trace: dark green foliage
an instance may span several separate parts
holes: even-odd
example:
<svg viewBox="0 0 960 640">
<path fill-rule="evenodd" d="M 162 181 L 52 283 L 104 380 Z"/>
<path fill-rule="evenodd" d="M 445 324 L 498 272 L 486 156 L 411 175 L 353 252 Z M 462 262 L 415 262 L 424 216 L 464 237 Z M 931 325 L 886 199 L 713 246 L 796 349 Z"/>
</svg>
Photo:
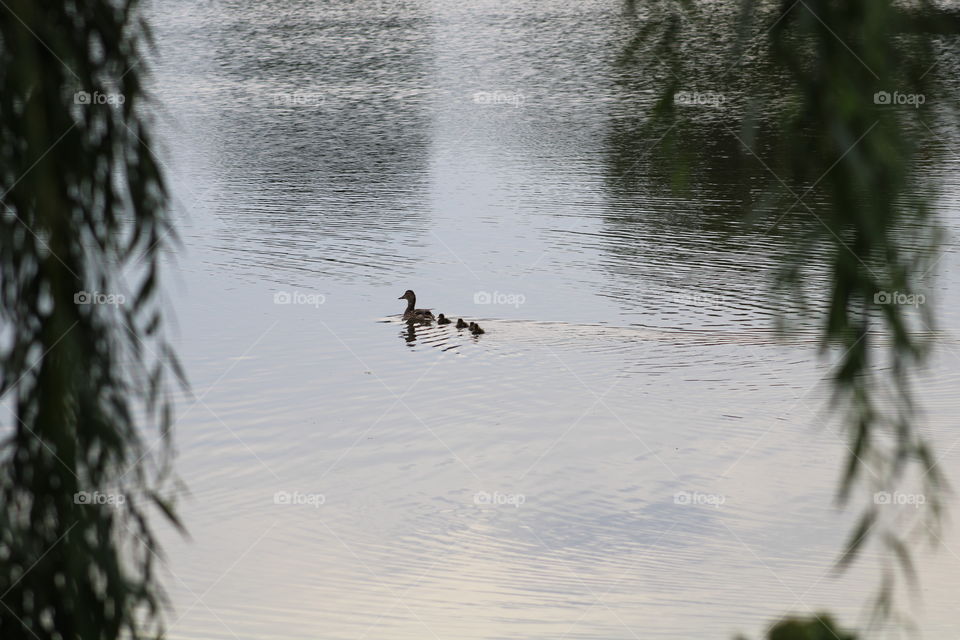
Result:
<svg viewBox="0 0 960 640">
<path fill-rule="evenodd" d="M 923 4 L 907 7 L 888 0 L 796 0 L 705 3 L 680 1 L 637 5 L 637 36 L 620 58 L 625 77 L 655 81 L 659 98 L 643 124 L 655 158 L 651 165 L 671 168 L 662 182 L 695 198 L 711 185 L 737 181 L 744 215 L 756 225 L 755 241 L 773 246 L 772 237 L 786 237 L 787 254 L 775 256 L 782 268 L 775 282 L 782 301 L 781 325 L 789 329 L 798 309 L 819 323 L 824 355 L 830 362 L 835 407 L 843 419 L 849 456 L 840 480 L 839 502 L 848 503 L 856 487 L 870 497 L 838 565 L 845 568 L 870 539 L 885 544 L 891 564 L 910 580 L 913 576 L 906 539 L 911 530 L 872 500 L 873 492 L 890 491 L 913 470 L 922 481 L 929 527 L 938 523 L 944 481 L 917 428 L 918 414 L 910 388 L 911 375 L 923 364 L 933 330 L 932 296 L 922 282 L 935 266 L 940 235 L 930 209 L 939 185 L 919 182 L 915 168 L 920 161 L 935 165 L 943 148 L 934 131 L 955 119 L 955 99 L 938 84 L 936 33 L 960 33 L 958 15 Z M 709 91 L 727 97 L 723 109 L 685 108 L 674 100 L 680 91 Z M 886 303 L 883 292 L 924 293 L 928 303 L 917 307 Z M 881 92 L 923 97 L 923 104 L 885 105 Z M 877 611 L 889 614 L 892 569 L 887 569 Z"/>
<path fill-rule="evenodd" d="M 169 415 L 163 380 L 174 358 L 158 333 L 160 311 L 155 286 L 160 252 L 171 238 L 164 182 L 152 150 L 142 88 L 145 27 L 138 22 L 135 0 L 6 0 L 0 8 L 0 392 L 7 407 L 0 448 L 0 634 L 4 640 L 23 638 L 104 639 L 155 632 L 162 598 L 153 576 L 158 549 L 146 515 L 156 507 L 176 524 L 174 512 L 158 492 L 167 490 Z M 126 297 L 123 304 L 97 304 L 74 296 L 84 292 Z M 124 504 L 90 504 L 89 496 L 107 496 Z"/>
<path fill-rule="evenodd" d="M 789 618 L 778 622 L 767 631 L 767 640 L 857 640 L 857 636 L 842 630 L 837 626 L 829 615 L 821 613 L 808 618 Z M 746 640 L 741 637 L 737 640 Z"/>
<path fill-rule="evenodd" d="M 768 636 L 769 640 L 856 640 L 856 636 L 841 631 L 826 614 L 809 619 L 790 619 L 780 622 L 769 631 Z"/>
</svg>

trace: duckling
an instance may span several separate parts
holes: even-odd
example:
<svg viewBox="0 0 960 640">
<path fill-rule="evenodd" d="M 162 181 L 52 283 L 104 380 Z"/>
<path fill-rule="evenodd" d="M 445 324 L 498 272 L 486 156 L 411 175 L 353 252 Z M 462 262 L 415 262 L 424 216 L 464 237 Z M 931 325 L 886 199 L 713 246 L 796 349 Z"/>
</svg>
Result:
<svg viewBox="0 0 960 640">
<path fill-rule="evenodd" d="M 473 335 L 478 335 L 486 333 L 477 323 L 472 322 L 468 325 L 470 330 Z"/>
<path fill-rule="evenodd" d="M 437 323 L 440 325 L 450 324 L 451 320 L 450 319 L 445 317 L 444 314 L 440 313 L 437 318 Z"/>
<path fill-rule="evenodd" d="M 456 329 L 461 329 L 468 328 L 468 324 L 461 318 L 458 318 L 458 320 L 456 324 Z"/>
<path fill-rule="evenodd" d="M 404 321 L 417 321 L 428 322 L 432 321 L 434 317 L 430 309 L 415 309 L 416 298 L 415 293 L 411 290 L 407 290 L 403 295 L 398 298 L 407 300 L 407 306 L 403 316 Z"/>
</svg>

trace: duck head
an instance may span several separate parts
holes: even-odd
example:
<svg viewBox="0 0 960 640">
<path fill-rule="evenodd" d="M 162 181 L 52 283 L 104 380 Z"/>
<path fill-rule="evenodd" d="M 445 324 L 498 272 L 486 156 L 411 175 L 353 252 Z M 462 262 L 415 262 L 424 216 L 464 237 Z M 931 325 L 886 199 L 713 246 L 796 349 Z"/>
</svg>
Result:
<svg viewBox="0 0 960 640">
<path fill-rule="evenodd" d="M 411 290 L 407 290 L 403 295 L 398 298 L 398 300 L 406 300 L 411 301 L 415 300 L 415 293 Z"/>
</svg>

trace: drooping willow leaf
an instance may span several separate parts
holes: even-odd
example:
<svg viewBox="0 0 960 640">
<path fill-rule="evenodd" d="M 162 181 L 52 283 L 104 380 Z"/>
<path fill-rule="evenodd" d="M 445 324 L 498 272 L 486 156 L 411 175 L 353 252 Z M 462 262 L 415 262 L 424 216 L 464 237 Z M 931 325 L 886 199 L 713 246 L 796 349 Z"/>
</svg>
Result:
<svg viewBox="0 0 960 640">
<path fill-rule="evenodd" d="M 148 518 L 151 512 L 177 523 L 170 497 L 167 459 L 171 415 L 165 389 L 172 356 L 159 333 L 161 311 L 155 289 L 160 252 L 175 239 L 166 213 L 167 197 L 159 160 L 154 154 L 144 88 L 147 27 L 139 21 L 136 0 L 6 0 L 0 6 L 0 392 L 4 409 L 0 452 L 0 637 L 6 639 L 142 637 L 159 629 L 162 592 L 154 577 L 159 548 Z"/>
</svg>

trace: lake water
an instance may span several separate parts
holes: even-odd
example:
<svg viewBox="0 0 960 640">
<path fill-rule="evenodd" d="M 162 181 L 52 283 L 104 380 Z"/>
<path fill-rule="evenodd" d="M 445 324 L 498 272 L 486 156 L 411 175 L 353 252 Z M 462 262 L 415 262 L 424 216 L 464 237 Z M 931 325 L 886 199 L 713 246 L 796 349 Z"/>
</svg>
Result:
<svg viewBox="0 0 960 640">
<path fill-rule="evenodd" d="M 836 423 L 824 420 L 829 363 L 818 359 L 816 322 L 799 318 L 786 338 L 775 335 L 771 276 L 804 216 L 791 216 L 775 229 L 742 223 L 739 197 L 723 180 L 702 179 L 693 198 L 673 197 L 647 150 L 658 141 L 633 132 L 641 109 L 654 101 L 655 91 L 622 82 L 625 71 L 615 63 L 637 28 L 618 2 L 436 2 L 174 1 L 151 7 L 161 58 L 155 65 L 162 149 L 173 187 L 182 243 L 173 254 L 166 292 L 177 321 L 172 334 L 196 394 L 178 403 L 177 472 L 191 491 L 179 504 L 190 539 L 166 534 L 169 637 L 261 639 L 731 638 L 738 632 L 756 638 L 782 614 L 830 610 L 845 624 L 858 624 L 884 564 L 873 547 L 842 577 L 831 571 L 854 520 L 833 501 L 846 449 Z M 950 246 L 928 283 L 944 331 L 923 382 L 924 429 L 950 472 L 959 463 L 953 424 L 958 367 L 956 262 Z M 960 586 L 960 536 L 948 527 L 940 550 L 918 557 L 922 588 L 918 601 L 903 600 L 927 638 L 957 638 L 960 619 L 952 598 Z M 419 306 L 481 322 L 487 333 L 475 338 L 450 326 L 409 329 L 399 319 L 405 289 L 416 290 Z M 956 155 L 923 170 L 947 185 L 937 211 L 951 235 L 958 222 Z M 739 151 L 736 139 L 713 141 L 695 125 L 688 134 L 726 154 Z"/>
</svg>

